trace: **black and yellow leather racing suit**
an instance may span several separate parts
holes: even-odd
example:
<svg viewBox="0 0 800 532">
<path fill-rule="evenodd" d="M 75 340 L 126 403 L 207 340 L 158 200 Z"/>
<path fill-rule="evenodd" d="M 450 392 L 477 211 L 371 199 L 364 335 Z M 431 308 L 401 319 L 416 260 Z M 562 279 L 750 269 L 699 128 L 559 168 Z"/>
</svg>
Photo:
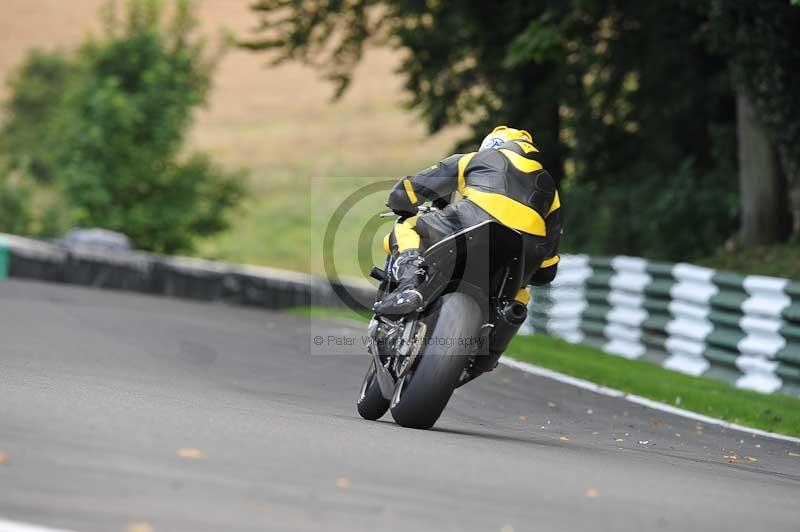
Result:
<svg viewBox="0 0 800 532">
<path fill-rule="evenodd" d="M 414 176 L 401 179 L 391 191 L 387 204 L 393 211 L 410 216 L 402 223 L 397 225 L 389 237 L 389 248 L 392 253 L 400 253 L 410 249 L 427 247 L 449 235 L 487 220 L 495 220 L 523 234 L 525 249 L 524 287 L 530 284 L 547 284 L 554 279 L 559 259 L 558 248 L 562 224 L 560 198 L 553 178 L 543 167 L 539 159 L 539 150 L 532 144 L 523 140 L 511 140 L 496 149 L 488 149 L 473 153 L 453 155 Z M 455 191 L 463 197 L 438 211 L 414 217 L 418 206 L 427 201 L 449 200 Z M 527 304 L 529 297 L 525 289 L 516 298 Z"/>
</svg>

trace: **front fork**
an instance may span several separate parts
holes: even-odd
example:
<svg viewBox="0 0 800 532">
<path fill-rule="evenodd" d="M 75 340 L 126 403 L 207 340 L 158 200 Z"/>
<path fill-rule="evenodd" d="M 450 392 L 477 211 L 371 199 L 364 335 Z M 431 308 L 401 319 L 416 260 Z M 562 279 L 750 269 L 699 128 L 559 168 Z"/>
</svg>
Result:
<svg viewBox="0 0 800 532">
<path fill-rule="evenodd" d="M 368 332 L 369 339 L 368 350 L 372 356 L 381 393 L 386 400 L 391 400 L 394 393 L 395 382 L 393 377 L 384 363 L 381 356 L 381 343 L 386 340 L 379 338 L 379 323 L 377 317 L 373 317 L 369 325 Z"/>
<path fill-rule="evenodd" d="M 369 343 L 368 350 L 372 356 L 382 395 L 387 399 L 391 399 L 396 387 L 396 382 L 410 374 L 417 358 L 422 349 L 427 331 L 427 323 L 416 318 L 419 316 L 415 314 L 396 321 L 376 316 L 371 321 L 368 328 Z"/>
</svg>

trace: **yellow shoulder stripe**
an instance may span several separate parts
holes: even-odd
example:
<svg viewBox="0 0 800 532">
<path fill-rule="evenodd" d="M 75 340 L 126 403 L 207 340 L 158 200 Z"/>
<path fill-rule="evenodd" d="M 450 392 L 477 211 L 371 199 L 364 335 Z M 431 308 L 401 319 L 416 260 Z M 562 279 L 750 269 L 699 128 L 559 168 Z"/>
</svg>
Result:
<svg viewBox="0 0 800 532">
<path fill-rule="evenodd" d="M 472 152 L 474 153 L 467 154 L 461 157 L 458 162 L 458 190 L 461 194 L 466 185 L 465 182 L 465 174 L 466 168 L 470 162 L 477 152 Z"/>
<path fill-rule="evenodd" d="M 549 210 L 546 215 L 545 218 L 549 217 L 553 212 L 557 210 L 561 207 L 560 198 L 557 190 L 555 193 L 554 199 Z"/>
<path fill-rule="evenodd" d="M 539 152 L 539 150 L 533 145 L 527 142 L 523 141 L 515 141 L 515 143 L 521 147 L 526 154 L 528 153 L 535 152 Z"/>
<path fill-rule="evenodd" d="M 538 162 L 527 158 L 508 149 L 500 149 L 499 151 L 506 156 L 515 168 L 525 173 L 531 173 L 535 171 L 543 169 L 543 166 Z"/>
<path fill-rule="evenodd" d="M 552 266 L 556 264 L 560 261 L 560 257 L 557 255 L 545 260 L 541 263 L 540 268 L 546 268 Z"/>
<path fill-rule="evenodd" d="M 413 186 L 409 179 L 403 179 L 403 185 L 406 192 L 410 201 L 411 201 L 412 205 L 417 205 L 418 199 L 413 189 Z"/>
<path fill-rule="evenodd" d="M 485 192 L 469 187 L 464 187 L 462 194 L 471 201 L 476 204 L 504 225 L 513 229 L 538 236 L 546 236 L 546 229 L 544 219 L 533 209 L 502 194 Z"/>
</svg>

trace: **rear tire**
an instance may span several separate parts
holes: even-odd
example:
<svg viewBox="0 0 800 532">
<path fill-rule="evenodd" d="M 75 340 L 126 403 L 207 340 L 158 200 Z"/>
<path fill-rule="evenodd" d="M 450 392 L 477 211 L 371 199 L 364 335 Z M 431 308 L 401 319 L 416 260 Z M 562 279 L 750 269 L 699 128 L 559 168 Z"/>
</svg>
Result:
<svg viewBox="0 0 800 532">
<path fill-rule="evenodd" d="M 475 338 L 479 331 L 482 320 L 482 312 L 476 301 L 464 293 L 452 293 L 442 296 L 437 320 L 434 329 L 426 338 L 427 343 L 422 352 L 415 368 L 402 384 L 399 400 L 396 393 L 391 406 L 392 416 L 398 424 L 410 428 L 427 429 L 433 426 L 446 406 L 475 348 L 459 343 L 459 339 Z"/>
<path fill-rule="evenodd" d="M 389 408 L 390 402 L 383 397 L 376 375 L 375 366 L 373 361 L 363 381 L 359 397 L 357 401 L 357 409 L 360 416 L 365 419 L 370 420 L 376 420 L 383 416 Z"/>
</svg>

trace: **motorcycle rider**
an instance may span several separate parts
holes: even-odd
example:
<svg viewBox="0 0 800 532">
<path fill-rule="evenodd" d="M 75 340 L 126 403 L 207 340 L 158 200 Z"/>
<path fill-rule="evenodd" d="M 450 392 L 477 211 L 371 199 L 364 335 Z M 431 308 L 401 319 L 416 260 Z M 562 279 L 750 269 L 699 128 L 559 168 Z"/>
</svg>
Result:
<svg viewBox="0 0 800 532">
<path fill-rule="evenodd" d="M 555 278 L 559 257 L 557 253 L 561 229 L 560 199 L 555 182 L 539 161 L 539 151 L 528 131 L 498 125 L 483 141 L 478 152 L 453 155 L 417 174 L 400 180 L 392 189 L 386 205 L 401 217 L 383 245 L 394 256 L 392 274 L 398 285 L 397 289 L 373 306 L 375 313 L 390 316 L 401 316 L 425 307 L 425 283 L 432 272 L 420 251 L 454 233 L 488 220 L 494 220 L 521 233 L 524 241 L 525 279 L 516 299 L 526 305 L 530 299 L 526 286 L 547 284 Z M 437 211 L 418 215 L 417 207 L 428 200 L 440 205 L 449 202 L 455 191 L 462 197 Z"/>
</svg>

